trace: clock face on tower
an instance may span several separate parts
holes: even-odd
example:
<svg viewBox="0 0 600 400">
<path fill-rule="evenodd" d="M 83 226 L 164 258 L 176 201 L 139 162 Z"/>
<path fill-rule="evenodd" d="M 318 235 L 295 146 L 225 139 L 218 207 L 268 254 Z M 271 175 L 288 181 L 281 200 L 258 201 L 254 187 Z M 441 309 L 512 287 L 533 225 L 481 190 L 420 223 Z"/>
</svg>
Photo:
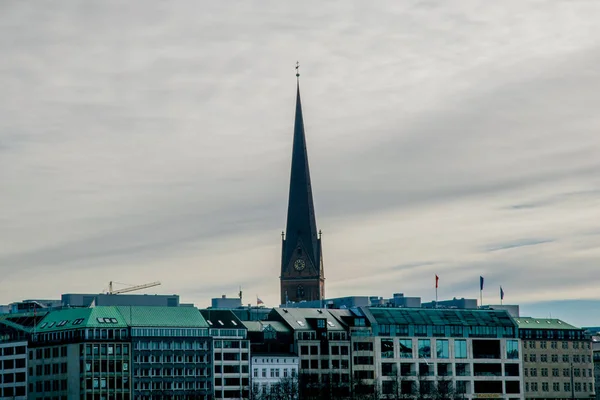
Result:
<svg viewBox="0 0 600 400">
<path fill-rule="evenodd" d="M 297 259 L 294 263 L 294 267 L 297 271 L 301 271 L 304 270 L 305 266 L 305 264 L 304 260 L 300 259 Z"/>
</svg>

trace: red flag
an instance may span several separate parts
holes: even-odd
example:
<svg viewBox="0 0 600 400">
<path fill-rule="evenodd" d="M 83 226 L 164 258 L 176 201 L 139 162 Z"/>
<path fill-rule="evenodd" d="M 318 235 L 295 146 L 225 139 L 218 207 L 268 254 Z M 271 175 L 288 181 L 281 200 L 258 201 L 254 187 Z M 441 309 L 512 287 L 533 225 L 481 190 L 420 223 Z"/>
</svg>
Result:
<svg viewBox="0 0 600 400">
<path fill-rule="evenodd" d="M 257 306 L 261 304 L 265 304 L 264 303 L 257 295 Z"/>
<path fill-rule="evenodd" d="M 435 278 L 435 286 L 436 290 L 438 288 L 438 284 L 439 278 L 436 273 Z"/>
</svg>

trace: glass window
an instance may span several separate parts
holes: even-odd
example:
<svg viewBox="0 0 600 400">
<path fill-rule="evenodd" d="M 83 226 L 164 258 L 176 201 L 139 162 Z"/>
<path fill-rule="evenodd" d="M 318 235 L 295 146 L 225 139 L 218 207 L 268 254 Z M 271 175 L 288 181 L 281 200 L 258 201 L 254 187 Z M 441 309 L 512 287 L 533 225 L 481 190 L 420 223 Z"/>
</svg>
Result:
<svg viewBox="0 0 600 400">
<path fill-rule="evenodd" d="M 436 350 L 437 358 L 445 359 L 449 358 L 449 345 L 448 340 L 447 340 L 440 339 L 436 340 Z"/>
<path fill-rule="evenodd" d="M 431 356 L 431 348 L 430 339 L 419 339 L 418 342 L 418 354 L 420 358 L 430 358 Z"/>
<path fill-rule="evenodd" d="M 394 346 L 393 339 L 381 339 L 381 357 L 384 358 L 394 358 Z"/>
<path fill-rule="evenodd" d="M 507 359 L 517 359 L 519 358 L 519 354 L 518 341 L 516 340 L 508 340 L 506 341 L 507 355 Z"/>
<path fill-rule="evenodd" d="M 413 357 L 412 350 L 412 339 L 399 339 L 399 344 L 400 358 L 411 358 Z"/>
<path fill-rule="evenodd" d="M 466 340 L 455 340 L 454 343 L 455 358 L 467 358 L 467 345 Z"/>
</svg>

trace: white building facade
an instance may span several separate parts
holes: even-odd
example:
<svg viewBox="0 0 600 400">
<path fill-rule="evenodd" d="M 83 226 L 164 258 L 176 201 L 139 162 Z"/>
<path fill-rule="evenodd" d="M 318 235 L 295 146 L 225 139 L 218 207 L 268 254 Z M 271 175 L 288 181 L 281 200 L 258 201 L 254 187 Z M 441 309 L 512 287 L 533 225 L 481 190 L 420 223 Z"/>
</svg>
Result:
<svg viewBox="0 0 600 400">
<path fill-rule="evenodd" d="M 251 360 L 252 382 L 252 389 L 253 397 L 266 395 L 278 391 L 280 384 L 292 388 L 296 385 L 296 393 L 297 391 L 299 356 L 288 354 L 257 354 L 252 356 Z"/>
</svg>

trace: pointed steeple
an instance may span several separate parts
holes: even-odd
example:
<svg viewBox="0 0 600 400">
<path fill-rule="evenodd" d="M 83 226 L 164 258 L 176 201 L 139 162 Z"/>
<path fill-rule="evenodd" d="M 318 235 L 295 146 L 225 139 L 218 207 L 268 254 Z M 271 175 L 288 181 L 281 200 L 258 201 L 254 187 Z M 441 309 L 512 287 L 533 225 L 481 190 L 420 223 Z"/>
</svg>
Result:
<svg viewBox="0 0 600 400">
<path fill-rule="evenodd" d="M 299 253 L 303 252 L 319 275 L 321 267 L 320 256 L 320 241 L 318 237 L 312 192 L 302 110 L 299 86 L 298 81 L 297 90 L 294 131 L 288 209 L 285 240 L 283 244 L 282 265 L 282 272 Z"/>
</svg>

